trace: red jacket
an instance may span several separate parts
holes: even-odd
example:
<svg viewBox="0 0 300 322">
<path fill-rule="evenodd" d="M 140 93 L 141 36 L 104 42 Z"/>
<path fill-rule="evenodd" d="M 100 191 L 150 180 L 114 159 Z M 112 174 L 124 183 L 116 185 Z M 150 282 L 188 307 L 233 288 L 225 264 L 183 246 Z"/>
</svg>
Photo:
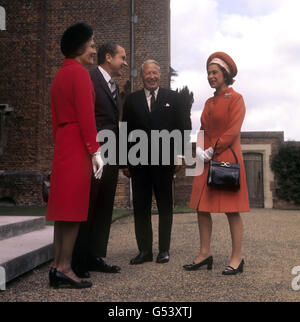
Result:
<svg viewBox="0 0 300 322">
<path fill-rule="evenodd" d="M 86 221 L 88 213 L 90 185 L 92 168 L 90 155 L 98 150 L 99 144 L 96 140 L 97 133 L 96 128 L 94 112 L 94 100 L 95 98 L 93 86 L 88 72 L 80 63 L 73 59 L 65 59 L 61 68 L 56 75 L 53 81 L 51 89 L 52 123 L 53 127 L 54 147 L 50 192 L 47 211 L 47 220 L 70 221 Z"/>
</svg>

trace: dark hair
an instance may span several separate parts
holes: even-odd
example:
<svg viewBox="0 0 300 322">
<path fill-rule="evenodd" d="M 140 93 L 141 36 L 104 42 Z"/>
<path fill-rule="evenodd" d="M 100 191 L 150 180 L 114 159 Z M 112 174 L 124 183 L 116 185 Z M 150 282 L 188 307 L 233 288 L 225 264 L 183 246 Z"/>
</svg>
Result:
<svg viewBox="0 0 300 322">
<path fill-rule="evenodd" d="M 118 50 L 118 48 L 117 50 L 118 45 L 112 42 L 108 42 L 103 44 L 98 48 L 98 57 L 97 55 L 98 60 L 98 64 L 100 65 L 106 62 L 106 55 L 109 54 L 113 57 L 117 54 Z"/>
<path fill-rule="evenodd" d="M 63 34 L 61 40 L 60 44 L 63 55 L 67 58 L 74 58 L 83 54 L 86 48 L 86 45 L 93 35 L 93 30 L 91 26 L 83 22 L 79 22 L 72 25 L 67 28 Z"/>
<path fill-rule="evenodd" d="M 225 68 L 218 64 L 217 64 L 221 71 L 222 71 L 225 82 L 226 85 L 228 86 L 233 84 L 234 82 L 233 77 L 230 75 L 228 73 L 225 69 Z"/>
</svg>

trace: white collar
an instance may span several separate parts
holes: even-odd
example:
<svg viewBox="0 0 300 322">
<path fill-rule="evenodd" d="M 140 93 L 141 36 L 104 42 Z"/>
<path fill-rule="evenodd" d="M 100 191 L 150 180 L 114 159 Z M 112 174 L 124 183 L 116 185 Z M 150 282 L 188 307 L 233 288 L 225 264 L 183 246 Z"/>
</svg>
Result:
<svg viewBox="0 0 300 322">
<path fill-rule="evenodd" d="M 145 88 L 144 89 L 146 97 L 148 97 L 152 94 L 150 94 L 150 90 L 149 90 Z M 159 87 L 155 90 L 154 91 L 155 98 L 157 98 L 158 93 L 159 89 Z"/>
<path fill-rule="evenodd" d="M 99 65 L 98 67 L 104 78 L 107 83 L 109 83 L 109 82 L 112 78 L 106 70 L 105 70 Z"/>
</svg>

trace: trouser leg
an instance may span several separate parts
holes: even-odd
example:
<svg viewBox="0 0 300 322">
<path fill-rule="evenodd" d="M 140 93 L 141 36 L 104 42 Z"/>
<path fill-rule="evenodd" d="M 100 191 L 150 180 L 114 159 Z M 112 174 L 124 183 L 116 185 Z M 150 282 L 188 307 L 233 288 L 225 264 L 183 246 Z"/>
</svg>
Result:
<svg viewBox="0 0 300 322">
<path fill-rule="evenodd" d="M 170 247 L 172 225 L 173 219 L 173 179 L 174 167 L 170 166 L 159 166 L 157 167 L 153 167 L 152 171 L 152 175 L 154 184 L 154 191 L 157 203 L 159 214 L 159 251 L 169 251 Z"/>
<path fill-rule="evenodd" d="M 89 255 L 96 257 L 106 257 L 111 225 L 114 201 L 118 178 L 118 166 L 112 165 L 105 165 L 104 167 L 102 176 L 100 180 L 96 180 L 97 189 L 93 198 L 94 199 L 93 214 L 92 219 L 90 225 L 90 229 L 88 243 L 88 247 Z"/>
<path fill-rule="evenodd" d="M 152 190 L 151 173 L 148 168 L 142 168 L 136 169 L 129 169 L 132 176 L 132 183 L 133 199 L 134 213 L 135 233 L 138 247 L 139 251 L 147 251 L 152 252 L 152 245 L 153 237 L 151 216 L 152 196 Z"/>
</svg>

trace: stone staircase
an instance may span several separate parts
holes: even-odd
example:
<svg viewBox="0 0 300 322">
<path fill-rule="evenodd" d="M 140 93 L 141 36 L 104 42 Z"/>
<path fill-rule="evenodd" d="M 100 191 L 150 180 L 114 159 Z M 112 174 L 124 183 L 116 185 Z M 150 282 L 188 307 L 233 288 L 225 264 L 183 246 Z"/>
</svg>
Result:
<svg viewBox="0 0 300 322">
<path fill-rule="evenodd" d="M 0 216 L 0 289 L 5 274 L 5 282 L 8 282 L 21 275 L 50 260 L 53 258 L 53 226 L 45 226 L 45 217 L 27 216 Z"/>
</svg>

